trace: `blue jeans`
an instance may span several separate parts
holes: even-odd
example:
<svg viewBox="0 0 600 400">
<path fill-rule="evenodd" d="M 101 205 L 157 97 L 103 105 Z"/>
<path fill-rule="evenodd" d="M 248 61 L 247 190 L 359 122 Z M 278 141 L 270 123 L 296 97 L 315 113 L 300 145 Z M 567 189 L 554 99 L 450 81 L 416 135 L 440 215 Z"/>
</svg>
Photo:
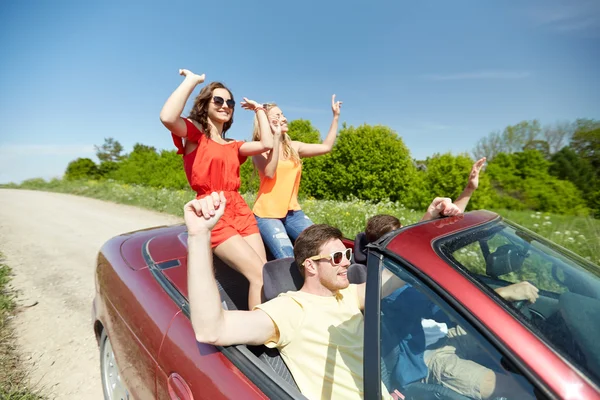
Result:
<svg viewBox="0 0 600 400">
<path fill-rule="evenodd" d="M 290 210 L 285 217 L 280 219 L 274 218 L 263 218 L 256 216 L 258 227 L 264 243 L 271 253 L 276 259 L 294 256 L 292 240 L 295 241 L 299 234 L 313 223 L 301 210 L 295 211 Z"/>
</svg>

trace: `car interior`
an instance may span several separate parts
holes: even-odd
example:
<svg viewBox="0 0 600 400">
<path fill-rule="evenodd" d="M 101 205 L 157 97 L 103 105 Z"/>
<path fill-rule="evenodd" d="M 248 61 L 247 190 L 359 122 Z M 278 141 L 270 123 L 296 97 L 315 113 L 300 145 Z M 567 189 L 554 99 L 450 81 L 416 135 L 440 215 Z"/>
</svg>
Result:
<svg viewBox="0 0 600 400">
<path fill-rule="evenodd" d="M 586 373 L 596 384 L 600 383 L 600 343 L 597 339 L 597 333 L 600 329 L 600 269 L 577 256 L 547 241 L 516 226 L 500 223 L 479 232 L 475 235 L 465 235 L 454 238 L 440 245 L 439 249 L 449 260 L 476 280 L 492 289 L 509 285 L 524 280 L 528 281 L 539 289 L 539 297 L 533 304 L 525 300 L 509 303 L 496 296 L 498 300 L 528 326 L 543 340 Z"/>
</svg>

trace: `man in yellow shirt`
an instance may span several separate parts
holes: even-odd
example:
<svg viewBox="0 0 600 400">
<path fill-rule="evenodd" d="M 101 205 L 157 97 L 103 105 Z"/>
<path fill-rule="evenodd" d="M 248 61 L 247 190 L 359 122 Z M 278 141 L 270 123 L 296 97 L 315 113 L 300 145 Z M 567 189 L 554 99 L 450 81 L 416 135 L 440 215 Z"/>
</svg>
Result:
<svg viewBox="0 0 600 400">
<path fill-rule="evenodd" d="M 305 279 L 303 287 L 298 291 L 285 293 L 249 311 L 233 311 L 223 310 L 214 276 L 210 240 L 211 230 L 222 215 L 226 206 L 226 200 L 222 193 L 213 192 L 210 196 L 187 203 L 184 208 L 184 217 L 188 230 L 188 289 L 192 324 L 198 341 L 223 346 L 236 344 L 265 345 L 279 349 L 301 392 L 309 399 L 363 399 L 363 347 L 364 319 L 361 312 L 364 308 L 365 294 L 365 284 L 351 285 L 346 276 L 352 249 L 346 249 L 342 241 L 342 233 L 336 228 L 326 225 L 314 225 L 306 229 L 298 238 L 294 248 L 295 258 Z M 384 277 L 383 292 L 391 292 L 405 283 L 391 274 Z M 383 390 L 385 398 L 391 397 Z"/>
</svg>

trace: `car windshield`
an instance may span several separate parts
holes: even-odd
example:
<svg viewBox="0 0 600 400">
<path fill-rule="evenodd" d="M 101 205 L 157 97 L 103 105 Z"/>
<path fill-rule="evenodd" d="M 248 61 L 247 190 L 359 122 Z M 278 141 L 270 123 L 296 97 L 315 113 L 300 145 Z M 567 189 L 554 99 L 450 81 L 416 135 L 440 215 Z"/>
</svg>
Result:
<svg viewBox="0 0 600 400">
<path fill-rule="evenodd" d="M 500 300 L 501 296 L 495 296 L 505 307 L 511 310 L 548 344 L 576 365 L 596 382 L 600 384 L 600 342 L 597 338 L 600 331 L 600 267 L 586 260 L 524 228 L 506 221 L 498 221 L 439 240 L 435 244 L 436 250 L 452 264 L 483 284 L 494 290 L 516 283 L 527 281 L 539 290 L 535 303 L 524 301 L 509 302 Z"/>
</svg>

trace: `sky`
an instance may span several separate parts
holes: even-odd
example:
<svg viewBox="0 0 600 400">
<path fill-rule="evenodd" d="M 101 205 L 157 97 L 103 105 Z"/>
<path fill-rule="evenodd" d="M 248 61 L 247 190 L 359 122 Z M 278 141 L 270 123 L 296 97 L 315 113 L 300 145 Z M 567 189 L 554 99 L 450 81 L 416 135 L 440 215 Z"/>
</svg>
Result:
<svg viewBox="0 0 600 400">
<path fill-rule="evenodd" d="M 168 96 L 180 84 L 179 68 L 206 74 L 206 81 L 223 81 L 232 91 L 238 103 L 245 97 L 261 102 L 277 102 L 289 119 L 309 119 L 324 137 L 331 122 L 330 96 L 335 93 L 343 103 L 340 120 L 350 125 L 383 124 L 397 132 L 416 159 L 447 152 L 470 152 L 480 138 L 523 120 L 539 119 L 543 125 L 579 118 L 600 118 L 600 3 L 596 0 L 458 1 L 336 1 L 254 2 L 231 0 L 225 2 L 183 1 L 156 2 L 115 1 L 87 2 L 81 1 L 7 0 L 0 7 L 0 184 L 38 177 L 48 179 L 61 176 L 69 162 L 81 156 L 96 160 L 94 148 L 110 136 L 119 141 L 128 153 L 136 142 L 162 149 L 174 149 L 169 133 L 159 121 L 159 112 Z M 237 106 L 229 138 L 250 140 L 253 114 Z M 189 99 L 184 114 L 188 112 L 194 98 Z"/>
</svg>

